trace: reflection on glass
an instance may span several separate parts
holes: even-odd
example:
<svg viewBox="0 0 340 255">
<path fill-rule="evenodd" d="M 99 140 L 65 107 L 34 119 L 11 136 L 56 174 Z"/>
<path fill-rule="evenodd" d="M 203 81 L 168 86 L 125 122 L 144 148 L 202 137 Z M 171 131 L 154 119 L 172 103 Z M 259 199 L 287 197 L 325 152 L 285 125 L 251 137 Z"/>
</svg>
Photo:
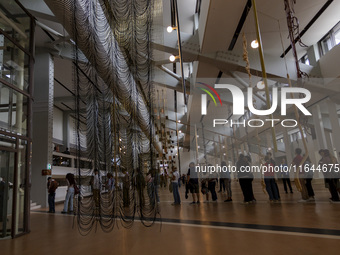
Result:
<svg viewBox="0 0 340 255">
<path fill-rule="evenodd" d="M 12 235 L 11 234 L 12 209 L 13 199 L 13 191 L 14 169 L 14 152 L 4 151 L 0 151 L 0 237 L 4 237 Z"/>
<path fill-rule="evenodd" d="M 25 194 L 26 172 L 25 173 L 26 166 L 26 157 L 27 141 L 23 140 L 20 140 L 19 144 L 18 159 L 18 168 L 17 183 L 18 183 L 17 187 L 15 187 L 17 191 L 17 201 L 16 205 L 15 226 L 16 226 L 15 231 L 15 235 L 24 232 L 24 228 L 25 224 L 24 225 L 25 216 L 24 218 L 25 212 Z"/>
<path fill-rule="evenodd" d="M 26 49 L 29 49 L 30 35 L 30 19 L 20 7 L 16 4 L 14 0 L 1 1 L 2 8 L 0 10 L 0 28 Z M 6 10 L 6 12 L 3 11 Z"/>
<path fill-rule="evenodd" d="M 27 97 L 15 91 L 0 83 L 0 93 L 1 91 L 0 100 L 0 128 L 4 129 L 8 131 L 23 135 L 27 135 L 27 124 L 28 126 L 27 117 Z"/>
<path fill-rule="evenodd" d="M 0 34 L 0 77 L 6 81 L 18 87 L 18 88 L 27 92 L 29 85 L 29 56 L 26 54 L 8 39 L 3 35 Z"/>
<path fill-rule="evenodd" d="M 10 126 L 9 111 L 9 101 L 11 96 L 10 95 L 10 91 L 8 87 L 3 85 L 0 82 L 0 127 L 6 128 Z"/>
<path fill-rule="evenodd" d="M 335 40 L 335 43 L 336 45 L 340 43 L 340 29 L 338 30 L 334 33 Z"/>
</svg>

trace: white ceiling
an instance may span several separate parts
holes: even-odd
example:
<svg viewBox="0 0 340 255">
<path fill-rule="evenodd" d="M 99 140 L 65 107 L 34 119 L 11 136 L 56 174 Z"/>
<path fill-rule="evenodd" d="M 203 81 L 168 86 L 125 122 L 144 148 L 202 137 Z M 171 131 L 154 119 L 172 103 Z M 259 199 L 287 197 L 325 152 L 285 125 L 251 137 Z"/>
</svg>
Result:
<svg viewBox="0 0 340 255">
<path fill-rule="evenodd" d="M 247 0 L 212 0 L 203 2 L 200 23 L 200 50 L 197 54 L 206 54 L 214 57 L 217 51 L 227 51 L 244 8 Z M 270 56 L 278 59 L 283 52 L 281 42 L 282 37 L 284 50 L 290 45 L 283 0 L 256 0 L 264 51 L 266 58 Z M 302 38 L 303 42 L 309 46 L 317 43 L 340 19 L 340 0 L 334 0 L 331 4 Z M 170 23 L 170 0 L 160 0 L 155 2 L 157 16 L 155 16 L 154 36 L 155 42 L 177 49 L 177 37 L 175 32 L 168 34 L 165 29 Z M 43 0 L 21 0 L 24 6 L 42 23 L 66 37 L 67 33 L 55 19 Z M 178 0 L 178 6 L 182 40 L 183 45 L 193 38 L 194 16 L 196 4 L 196 0 L 188 0 L 182 1 Z M 166 100 L 168 116 L 171 120 L 175 120 L 174 105 L 174 95 L 173 88 L 182 86 L 179 81 L 159 69 L 156 73 L 155 81 L 168 86 L 156 86 L 155 90 L 163 90 Z M 299 21 L 301 31 L 321 8 L 327 0 L 297 0 L 295 7 L 295 14 Z M 73 86 L 72 81 L 72 70 L 70 60 L 55 58 L 55 77 L 71 90 Z M 211 77 L 216 78 L 220 69 L 212 62 L 207 63 L 202 60 L 198 64 L 197 77 Z M 253 11 L 251 9 L 242 30 L 246 35 L 248 46 L 255 37 L 255 29 Z M 36 43 L 37 47 L 53 48 L 52 41 L 41 28 L 37 26 L 36 31 Z M 177 92 L 178 104 L 178 117 L 185 123 L 187 118 L 184 114 L 184 106 L 183 93 Z M 66 98 L 71 94 L 60 85 L 55 84 L 55 98 Z M 165 65 L 170 54 L 160 50 L 154 52 L 154 61 L 163 61 Z M 239 36 L 232 54 L 242 55 L 242 36 Z M 254 62 L 258 61 L 258 51 L 248 48 L 249 56 Z M 297 47 L 299 58 L 306 53 L 306 48 Z M 58 107 L 64 110 L 68 109 L 61 104 L 62 100 L 56 100 Z M 237 74 L 247 82 L 247 76 L 242 72 Z M 253 77 L 254 82 L 260 79 L 261 73 L 259 72 L 258 77 Z M 169 128 L 175 128 L 174 123 L 169 122 Z M 63 102 L 73 108 L 72 102 Z M 292 59 L 291 50 L 288 55 L 288 60 Z M 172 64 L 167 64 L 167 68 L 172 70 Z M 238 64 L 244 69 L 244 62 Z M 206 22 L 201 20 L 207 16 Z M 230 77 L 228 73 L 222 77 Z M 322 98 L 322 93 L 317 95 Z M 236 80 L 233 84 L 239 84 Z M 197 111 L 197 107 L 192 111 Z M 176 69 L 179 70 L 179 64 Z"/>
</svg>

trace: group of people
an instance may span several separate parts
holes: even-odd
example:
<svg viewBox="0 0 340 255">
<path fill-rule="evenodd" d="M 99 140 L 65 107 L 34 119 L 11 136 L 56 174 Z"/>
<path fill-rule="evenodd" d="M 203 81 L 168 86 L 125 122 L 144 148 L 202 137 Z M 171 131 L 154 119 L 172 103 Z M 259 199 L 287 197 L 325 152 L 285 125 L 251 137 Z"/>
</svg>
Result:
<svg viewBox="0 0 340 255">
<path fill-rule="evenodd" d="M 73 213 L 73 206 L 74 194 L 78 192 L 78 188 L 74 177 L 74 174 L 70 173 L 68 173 L 65 178 L 66 178 L 67 185 L 67 189 L 64 203 L 64 207 L 62 212 L 63 214 L 68 213 Z M 51 177 L 48 177 L 47 181 L 48 197 L 49 210 L 48 213 L 55 213 L 55 201 L 56 191 L 59 185 L 57 181 Z"/>
<path fill-rule="evenodd" d="M 232 202 L 231 179 L 230 172 L 221 173 L 218 179 L 217 173 L 204 173 L 199 184 L 198 174 L 195 170 L 195 164 L 191 162 L 187 173 L 186 188 L 186 198 L 189 191 L 192 195 L 193 200 L 191 204 L 200 204 L 199 185 L 201 188 L 201 192 L 206 198 L 205 202 L 210 202 L 210 193 L 212 202 L 217 201 L 216 186 L 219 180 L 220 186 L 219 192 L 226 191 L 227 198 L 224 202 Z M 264 158 L 264 164 L 267 170 L 263 172 L 262 180 L 263 190 L 265 190 L 271 203 L 280 202 L 281 198 L 276 178 L 282 179 L 285 193 L 293 193 L 293 189 L 291 183 L 289 169 L 285 159 L 282 159 L 280 166 L 281 171 L 275 176 L 275 170 L 276 163 L 272 156 L 271 152 L 268 152 Z M 290 165 L 295 168 L 298 173 L 298 179 L 301 190 L 302 199 L 297 202 L 310 202 L 315 201 L 312 183 L 314 171 L 309 158 L 302 155 L 302 150 L 298 147 L 295 151 L 295 156 Z M 319 151 L 321 158 L 318 165 L 322 170 L 324 177 L 325 187 L 329 189 L 331 196 L 330 200 L 333 202 L 339 202 L 340 187 L 339 182 L 340 175 L 338 162 L 335 157 L 331 155 L 328 149 L 323 149 Z M 252 183 L 254 179 L 254 174 L 250 171 L 240 171 L 251 165 L 251 157 L 240 154 L 236 164 L 237 176 L 243 196 L 243 202 L 246 204 L 256 202 L 253 190 Z M 222 161 L 221 167 L 226 166 L 226 162 Z M 175 204 L 178 204 L 175 199 Z"/>
<path fill-rule="evenodd" d="M 129 206 L 130 199 L 129 192 L 131 181 L 135 182 L 140 200 L 143 205 L 145 201 L 144 194 L 145 185 L 151 203 L 160 202 L 158 186 L 162 185 L 167 186 L 167 179 L 170 179 L 169 189 L 173 193 L 174 201 L 171 205 L 181 205 L 181 200 L 179 190 L 182 181 L 185 185 L 185 198 L 188 198 L 188 192 L 192 194 L 192 202 L 189 204 L 200 204 L 200 191 L 205 198 L 205 202 L 216 202 L 217 198 L 216 187 L 219 182 L 220 186 L 219 192 L 223 191 L 227 194 L 224 202 L 232 202 L 231 177 L 231 173 L 227 171 L 221 173 L 219 177 L 216 173 L 204 173 L 199 179 L 199 175 L 195 168 L 195 163 L 191 161 L 186 175 L 180 176 L 178 170 L 174 165 L 170 174 L 159 174 L 156 170 L 156 173 L 150 170 L 144 177 L 142 171 L 138 171 L 135 180 L 130 180 L 128 173 L 125 172 L 123 179 L 123 196 L 124 206 Z M 284 189 L 285 193 L 293 193 L 290 177 L 288 169 L 296 168 L 298 172 L 298 182 L 300 187 L 302 199 L 298 202 L 305 202 L 314 201 L 314 191 L 312 185 L 313 173 L 314 171 L 308 157 L 304 156 L 301 149 L 297 148 L 295 151 L 295 156 L 291 163 L 292 168 L 288 166 L 284 158 L 280 165 L 281 171 L 275 175 L 274 169 L 276 165 L 275 161 L 272 157 L 271 152 L 268 152 L 264 158 L 264 165 L 267 170 L 263 172 L 262 181 L 263 190 L 265 190 L 271 203 L 278 202 L 281 200 L 279 189 L 277 183 L 276 178 L 282 179 Z M 331 196 L 330 200 L 333 202 L 339 202 L 340 185 L 339 184 L 339 166 L 336 158 L 326 149 L 322 149 L 319 152 L 321 158 L 317 165 L 322 168 L 322 172 L 324 176 L 325 187 L 329 189 Z M 256 202 L 252 185 L 254 178 L 252 171 L 239 171 L 251 165 L 251 157 L 246 155 L 240 154 L 236 164 L 238 182 L 242 191 L 243 197 L 243 202 L 247 204 Z M 63 213 L 73 213 L 73 199 L 77 185 L 73 174 L 70 173 L 66 175 L 67 187 L 67 191 L 65 199 Z M 100 201 L 101 179 L 97 169 L 95 169 L 92 177 L 90 183 L 92 190 L 95 207 L 100 207 Z M 54 214 L 55 210 L 54 200 L 55 198 L 55 192 L 58 187 L 58 183 L 49 176 L 47 185 L 48 191 L 49 212 Z M 111 193 L 114 192 L 116 184 L 112 174 L 108 172 L 106 183 L 107 192 Z M 221 161 L 221 167 L 227 167 L 226 161 Z"/>
</svg>

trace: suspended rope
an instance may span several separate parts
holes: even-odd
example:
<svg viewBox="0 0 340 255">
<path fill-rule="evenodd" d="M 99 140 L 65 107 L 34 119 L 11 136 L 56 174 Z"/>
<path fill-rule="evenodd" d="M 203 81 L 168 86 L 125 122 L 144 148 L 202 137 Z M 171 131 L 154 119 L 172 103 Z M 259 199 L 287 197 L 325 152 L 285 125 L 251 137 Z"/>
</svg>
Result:
<svg viewBox="0 0 340 255">
<path fill-rule="evenodd" d="M 294 0 L 284 0 L 285 4 L 285 9 L 287 16 L 287 22 L 289 33 L 290 42 L 292 47 L 293 54 L 295 58 L 297 75 L 298 79 L 307 76 L 307 74 L 303 73 L 300 69 L 297 56 L 295 45 L 295 40 L 294 36 L 298 30 L 298 19 L 294 16 L 294 12 L 293 5 L 297 2 Z M 298 125 L 299 130 L 304 147 L 305 151 L 305 155 L 300 163 L 299 167 L 304 164 L 304 163 L 309 156 L 308 148 L 307 145 L 301 123 L 300 118 L 297 107 L 294 104 L 294 112 Z M 294 178 L 295 184 L 297 188 L 301 193 L 302 187 L 300 181 L 298 177 L 298 171 L 297 171 Z M 285 52 L 284 54 L 284 59 L 287 76 L 287 80 L 290 88 L 292 85 L 288 71 L 288 70 Z M 284 48 L 281 29 L 279 19 L 278 24 L 279 27 L 281 44 L 283 52 L 284 52 Z M 293 99 L 293 95 L 291 92 L 291 96 Z M 299 40 L 300 42 L 300 37 Z"/>
<path fill-rule="evenodd" d="M 152 37 L 152 30 L 153 0 L 81 0 L 72 6 L 72 32 L 74 43 L 74 77 L 76 106 L 77 168 L 76 174 L 80 191 L 76 206 L 77 210 L 76 215 L 78 228 L 81 234 L 85 235 L 94 229 L 100 228 L 105 232 L 110 232 L 119 223 L 126 228 L 130 228 L 136 218 L 140 219 L 144 226 L 152 226 L 159 212 L 158 205 L 159 198 L 157 190 L 159 175 L 155 159 L 153 116 L 154 107 L 151 59 L 152 55 L 151 43 Z M 85 55 L 80 54 L 81 49 Z"/>
<path fill-rule="evenodd" d="M 253 86 L 251 84 L 251 76 L 249 60 L 248 56 L 247 43 L 246 37 L 244 33 L 244 31 L 242 35 L 243 41 L 243 59 L 246 63 L 246 67 L 245 68 L 248 74 L 249 80 L 249 87 Z"/>
</svg>

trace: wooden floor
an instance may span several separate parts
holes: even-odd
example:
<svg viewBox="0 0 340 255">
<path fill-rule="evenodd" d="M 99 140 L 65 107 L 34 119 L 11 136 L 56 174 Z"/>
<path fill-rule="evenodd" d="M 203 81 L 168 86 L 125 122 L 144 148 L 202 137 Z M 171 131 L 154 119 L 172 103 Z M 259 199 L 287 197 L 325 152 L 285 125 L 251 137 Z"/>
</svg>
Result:
<svg viewBox="0 0 340 255">
<path fill-rule="evenodd" d="M 47 208 L 43 208 L 31 213 L 31 233 L 12 240 L 0 240 L 0 255 L 15 254 L 49 255 L 58 254 L 106 254 L 172 254 L 267 254 L 340 254 L 340 204 L 333 204 L 328 201 L 329 194 L 322 184 L 314 185 L 316 196 L 316 203 L 297 203 L 301 196 L 295 189 L 293 194 L 284 194 L 281 182 L 279 185 L 282 202 L 278 204 L 269 204 L 267 196 L 262 191 L 259 183 L 254 185 L 255 195 L 258 201 L 256 204 L 245 205 L 241 203 L 241 191 L 236 181 L 233 185 L 233 203 L 223 203 L 224 194 L 219 194 L 218 203 L 202 203 L 198 205 L 189 205 L 191 198 L 184 200 L 184 188 L 180 189 L 182 202 L 182 206 L 171 206 L 173 196 L 165 189 L 161 190 L 161 216 L 163 220 L 162 228 L 158 222 L 151 228 L 144 228 L 139 221 L 130 229 L 120 228 L 108 233 L 103 233 L 100 228 L 86 236 L 81 236 L 76 228 L 71 228 L 75 217 L 61 214 L 62 205 L 57 205 L 57 214 L 46 214 Z"/>
</svg>

